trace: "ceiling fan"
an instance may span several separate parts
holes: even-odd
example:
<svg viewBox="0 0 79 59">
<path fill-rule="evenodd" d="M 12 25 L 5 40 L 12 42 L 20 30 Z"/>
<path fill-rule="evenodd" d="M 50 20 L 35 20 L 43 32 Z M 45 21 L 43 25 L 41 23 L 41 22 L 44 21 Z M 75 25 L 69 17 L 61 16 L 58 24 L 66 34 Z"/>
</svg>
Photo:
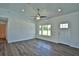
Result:
<svg viewBox="0 0 79 59">
<path fill-rule="evenodd" d="M 40 10 L 41 9 L 36 9 L 37 12 L 35 16 L 31 16 L 35 18 L 33 19 L 40 20 L 43 18 L 47 18 L 47 16 L 41 16 L 39 12 Z"/>
</svg>

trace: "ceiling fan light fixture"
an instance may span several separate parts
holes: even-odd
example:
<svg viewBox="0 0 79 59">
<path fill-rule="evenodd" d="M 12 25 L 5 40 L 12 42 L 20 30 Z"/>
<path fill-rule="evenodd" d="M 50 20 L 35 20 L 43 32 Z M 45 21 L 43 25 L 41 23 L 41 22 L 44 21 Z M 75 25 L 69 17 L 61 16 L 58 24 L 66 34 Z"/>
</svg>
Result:
<svg viewBox="0 0 79 59">
<path fill-rule="evenodd" d="M 39 12 L 39 9 L 37 9 L 37 12 L 35 16 L 32 16 L 35 18 L 33 19 L 40 20 L 47 17 L 48 16 L 41 16 Z"/>
<path fill-rule="evenodd" d="M 36 17 L 37 20 L 41 19 L 39 18 L 41 17 Z"/>
</svg>

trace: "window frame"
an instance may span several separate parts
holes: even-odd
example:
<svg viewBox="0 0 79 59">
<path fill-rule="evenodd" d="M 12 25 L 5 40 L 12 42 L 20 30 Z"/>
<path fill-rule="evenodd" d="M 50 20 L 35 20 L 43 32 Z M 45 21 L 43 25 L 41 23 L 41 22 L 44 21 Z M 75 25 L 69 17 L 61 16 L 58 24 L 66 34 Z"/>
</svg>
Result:
<svg viewBox="0 0 79 59">
<path fill-rule="evenodd" d="M 69 24 L 67 23 L 61 23 L 60 26 L 61 29 L 68 29 L 69 28 Z"/>
<path fill-rule="evenodd" d="M 45 36 L 51 36 L 52 34 L 52 25 L 50 24 L 45 24 L 47 25 L 39 25 L 39 35 Z M 46 26 L 47 26 L 47 30 L 47 34 L 45 35 L 43 33 L 45 29 L 43 28 Z M 50 30 L 50 34 L 48 34 L 48 30 L 49 32 Z M 50 28 L 48 28 L 49 25 L 50 25 Z M 40 32 L 41 32 L 41 33 L 40 34 Z"/>
</svg>

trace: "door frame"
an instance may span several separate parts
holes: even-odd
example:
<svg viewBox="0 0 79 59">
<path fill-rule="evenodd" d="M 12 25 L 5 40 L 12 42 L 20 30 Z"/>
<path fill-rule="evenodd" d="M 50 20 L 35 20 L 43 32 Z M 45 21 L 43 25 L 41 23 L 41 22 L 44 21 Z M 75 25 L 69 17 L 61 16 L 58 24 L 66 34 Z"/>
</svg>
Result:
<svg viewBox="0 0 79 59">
<path fill-rule="evenodd" d="M 7 37 L 8 29 L 8 18 L 4 17 L 0 17 L 0 21 L 3 22 L 7 23 L 6 24 L 6 30 L 5 28 L 6 34 L 5 35 L 7 36 L 5 36 L 7 43 L 8 41 Z"/>
</svg>

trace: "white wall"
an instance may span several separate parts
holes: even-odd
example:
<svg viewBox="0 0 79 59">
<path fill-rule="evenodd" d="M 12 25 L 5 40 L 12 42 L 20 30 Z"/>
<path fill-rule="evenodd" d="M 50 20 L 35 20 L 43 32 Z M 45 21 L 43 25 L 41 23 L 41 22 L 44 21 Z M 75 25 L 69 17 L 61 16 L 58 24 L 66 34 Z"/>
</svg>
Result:
<svg viewBox="0 0 79 59">
<path fill-rule="evenodd" d="M 49 19 L 48 20 L 48 21 L 41 20 L 41 21 L 36 22 L 36 33 L 35 34 L 36 38 L 40 38 L 44 40 L 47 40 L 52 42 L 61 43 L 69 45 L 73 47 L 79 48 L 79 35 L 78 37 L 79 33 L 79 12 L 76 12 L 69 14 L 56 17 Z M 52 26 L 52 36 L 51 37 L 41 36 L 37 33 L 40 33 L 38 32 L 39 28 L 38 28 L 40 24 L 51 24 Z M 69 33 L 68 37 L 69 35 L 69 39 L 65 38 L 62 39 L 61 37 L 61 39 L 58 37 L 62 36 L 63 37 L 60 33 L 65 30 L 61 30 L 60 30 L 58 26 L 60 25 L 58 24 L 62 22 L 63 21 L 68 21 L 70 26 L 69 30 L 68 28 Z M 67 31 L 65 31 L 65 32 L 66 32 Z"/>
<path fill-rule="evenodd" d="M 24 40 L 31 39 L 35 37 L 35 24 L 28 19 L 23 17 L 24 16 L 19 13 L 18 15 L 18 13 L 11 10 L 5 9 L 0 8 L 0 17 L 7 17 L 8 18 L 8 22 L 7 33 L 7 39 L 9 43 L 12 42 L 14 42 Z"/>
<path fill-rule="evenodd" d="M 35 25 L 33 23 L 22 21 L 24 20 L 13 20 L 15 21 L 11 20 L 8 25 L 9 25 L 8 30 L 8 38 L 9 42 L 14 42 L 18 41 L 31 39 L 35 37 Z"/>
</svg>

